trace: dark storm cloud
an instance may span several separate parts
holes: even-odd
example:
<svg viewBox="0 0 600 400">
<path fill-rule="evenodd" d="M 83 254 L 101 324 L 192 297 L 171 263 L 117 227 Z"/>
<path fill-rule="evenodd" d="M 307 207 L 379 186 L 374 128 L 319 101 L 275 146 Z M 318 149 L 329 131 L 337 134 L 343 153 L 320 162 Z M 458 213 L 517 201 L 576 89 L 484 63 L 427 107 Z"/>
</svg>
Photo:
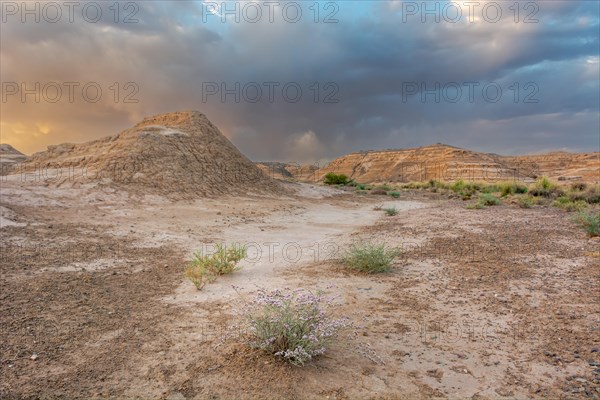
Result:
<svg viewBox="0 0 600 400">
<path fill-rule="evenodd" d="M 338 23 L 315 23 L 307 6 L 300 22 L 291 24 L 279 17 L 271 24 L 264 17 L 259 23 L 234 22 L 230 16 L 225 24 L 199 2 L 181 1 L 173 2 L 139 2 L 138 23 L 127 24 L 108 18 L 93 24 L 78 20 L 74 23 L 32 24 L 9 19 L 2 26 L 2 81 L 57 81 L 100 82 L 106 95 L 97 104 L 84 101 L 49 103 L 10 101 L 2 104 L 2 139 L 30 152 L 61 141 L 81 141 L 117 132 L 149 114 L 185 109 L 198 109 L 206 113 L 241 150 L 253 159 L 303 162 L 327 158 L 362 149 L 415 146 L 441 142 L 493 152 L 521 152 L 563 148 L 580 151 L 598 149 L 599 112 L 598 2 L 539 2 L 538 23 L 515 23 L 511 15 L 495 23 L 484 21 L 449 23 L 421 22 L 418 15 L 403 22 L 403 2 L 339 2 Z M 228 94 L 223 102 L 219 93 L 207 96 L 206 88 L 214 83 L 233 89 L 238 81 L 241 88 L 253 82 L 264 90 L 256 104 Z M 287 102 L 281 88 L 294 81 L 304 94 L 298 103 Z M 135 82 L 137 103 L 124 103 L 124 83 Z M 448 88 L 442 93 L 421 95 L 421 85 L 430 90 L 438 85 Z M 499 99 L 487 99 L 481 88 L 488 87 L 491 98 L 497 86 L 503 91 Z M 119 101 L 112 101 L 114 92 L 107 88 L 116 82 L 120 85 Z M 277 82 L 272 101 L 268 97 L 267 82 Z M 474 89 L 474 97 L 469 99 L 468 82 Z M 454 104 L 457 88 L 463 92 Z M 254 96 L 252 84 L 247 95 Z"/>
</svg>

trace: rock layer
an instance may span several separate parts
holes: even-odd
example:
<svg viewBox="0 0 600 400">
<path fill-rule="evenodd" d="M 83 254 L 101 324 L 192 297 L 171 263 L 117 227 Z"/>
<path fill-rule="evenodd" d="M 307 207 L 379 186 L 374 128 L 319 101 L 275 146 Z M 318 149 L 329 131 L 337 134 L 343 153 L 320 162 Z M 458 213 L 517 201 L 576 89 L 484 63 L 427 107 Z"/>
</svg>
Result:
<svg viewBox="0 0 600 400">
<path fill-rule="evenodd" d="M 536 155 L 514 156 L 510 157 L 489 153 L 482 153 L 441 144 L 423 147 L 397 150 L 371 151 L 352 153 L 334 160 L 318 171 L 319 180 L 328 172 L 343 173 L 360 183 L 405 182 L 414 182 L 431 180 L 454 181 L 461 179 L 469 181 L 489 181 L 494 182 L 512 180 L 530 182 L 541 176 L 548 176 L 555 180 L 577 180 L 598 183 L 600 179 L 600 153 L 578 153 L 558 152 Z"/>
</svg>

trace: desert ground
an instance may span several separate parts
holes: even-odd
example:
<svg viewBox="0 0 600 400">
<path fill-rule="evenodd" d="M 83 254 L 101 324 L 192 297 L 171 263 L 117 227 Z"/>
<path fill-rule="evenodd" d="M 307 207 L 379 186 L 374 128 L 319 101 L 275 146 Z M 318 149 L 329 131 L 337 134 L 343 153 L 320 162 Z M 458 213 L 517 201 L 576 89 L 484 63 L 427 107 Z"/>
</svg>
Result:
<svg viewBox="0 0 600 400">
<path fill-rule="evenodd" d="M 508 195 L 492 207 L 474 207 L 468 187 L 454 191 L 434 181 L 427 189 L 402 186 L 397 192 L 376 187 L 306 183 L 294 178 L 272 179 L 234 147 L 204 115 L 198 112 L 180 112 L 150 117 L 117 135 L 83 144 L 61 144 L 29 157 L 4 144 L 3 172 L 0 176 L 1 292 L 0 397 L 4 399 L 101 398 L 126 399 L 260 399 L 600 398 L 599 238 L 585 232 L 565 207 L 598 209 L 598 190 L 577 184 L 567 199 L 559 187 L 537 189 L 540 194 L 562 193 L 556 208 L 548 199 Z M 345 317 L 348 323 L 324 352 L 300 367 L 247 344 L 246 303 L 261 290 L 302 289 L 334 296 L 330 318 Z M 218 243 L 244 245 L 248 251 L 236 270 L 198 289 L 183 273 L 195 253 L 209 254 Z M 398 250 L 389 273 L 367 274 L 347 269 L 343 257 L 355 243 L 381 243 Z M 368 173 L 366 163 L 355 171 Z M 395 215 L 382 211 L 394 207 Z"/>
<path fill-rule="evenodd" d="M 385 196 L 358 195 L 349 191 L 303 183 L 284 183 L 285 196 L 227 196 L 175 202 L 156 196 L 126 196 L 114 191 L 27 185 L 4 178 L 2 192 L 2 328 L 0 397 L 5 398 L 163 398 L 167 399 L 244 398 L 599 398 L 600 361 L 599 271 L 598 240 L 587 236 L 564 211 L 548 207 L 521 209 L 510 204 L 468 211 L 460 199 L 446 199 L 437 194 L 406 190 L 398 200 Z M 335 312 L 352 318 L 357 337 L 341 341 L 323 356 L 299 368 L 243 346 L 232 332 L 241 295 L 250 295 L 259 288 L 321 288 L 341 295 Z M 183 275 L 182 264 L 204 244 L 235 241 L 255 244 L 262 254 L 242 262 L 244 268 L 198 290 Z M 340 252 L 352 241 L 369 239 L 403 247 L 402 256 L 395 261 L 393 273 L 373 276 L 349 273 L 336 261 Z M 395 205 L 400 214 L 390 217 L 373 209 L 380 205 Z"/>
</svg>

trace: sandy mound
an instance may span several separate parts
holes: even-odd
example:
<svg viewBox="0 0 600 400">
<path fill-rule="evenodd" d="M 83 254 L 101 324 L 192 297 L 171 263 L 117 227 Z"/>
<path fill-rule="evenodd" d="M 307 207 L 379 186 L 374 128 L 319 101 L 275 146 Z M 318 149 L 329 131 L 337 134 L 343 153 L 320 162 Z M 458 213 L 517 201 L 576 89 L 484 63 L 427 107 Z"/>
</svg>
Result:
<svg viewBox="0 0 600 400">
<path fill-rule="evenodd" d="M 22 175 L 33 181 L 42 181 L 50 185 L 108 185 L 143 194 L 158 194 L 173 198 L 188 198 L 228 194 L 255 193 L 276 193 L 281 190 L 278 184 L 264 174 L 248 159 L 201 113 L 194 111 L 163 114 L 146 118 L 135 126 L 117 135 L 82 144 L 63 144 L 48 147 L 47 151 L 36 153 L 26 162 L 22 164 Z"/>
<path fill-rule="evenodd" d="M 573 153 L 560 151 L 535 155 L 529 155 L 510 157 L 503 157 L 504 161 L 510 165 L 528 164 L 536 166 L 540 175 L 544 175 L 559 181 L 583 181 L 591 183 L 600 183 L 600 153 Z"/>
<path fill-rule="evenodd" d="M 8 144 L 0 144 L 0 175 L 10 173 L 14 169 L 17 164 L 27 160 L 27 156 L 17 150 Z"/>
<path fill-rule="evenodd" d="M 511 180 L 532 181 L 541 176 L 545 175 L 557 180 L 597 182 L 600 176 L 600 153 L 577 153 L 559 152 L 530 156 L 508 157 L 490 153 L 482 153 L 441 144 L 416 148 L 352 153 L 334 160 L 318 172 L 320 179 L 328 172 L 343 173 L 361 183 L 427 181 L 431 179 L 449 181 L 461 179 L 469 181 L 489 181 L 493 182 Z"/>
</svg>

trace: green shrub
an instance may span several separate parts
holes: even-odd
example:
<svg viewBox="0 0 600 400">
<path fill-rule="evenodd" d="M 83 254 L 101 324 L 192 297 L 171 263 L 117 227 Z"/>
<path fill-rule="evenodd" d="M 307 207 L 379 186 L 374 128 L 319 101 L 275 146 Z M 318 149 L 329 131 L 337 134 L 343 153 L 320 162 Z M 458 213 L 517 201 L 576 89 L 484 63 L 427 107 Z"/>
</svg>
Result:
<svg viewBox="0 0 600 400">
<path fill-rule="evenodd" d="M 268 292 L 261 289 L 255 299 L 244 307 L 243 312 L 249 324 L 249 335 L 245 343 L 251 347 L 260 349 L 295 365 L 301 366 L 312 359 L 325 353 L 340 331 L 352 325 L 347 318 L 333 319 L 330 311 L 334 298 L 325 298 L 321 292 L 314 294 L 306 290 L 275 290 Z"/>
<path fill-rule="evenodd" d="M 465 186 L 465 182 L 461 179 L 462 180 L 458 180 L 450 185 L 449 188 L 456 193 L 457 193 L 463 190 Z"/>
<path fill-rule="evenodd" d="M 465 200 L 470 200 L 473 194 L 472 192 L 468 191 L 462 191 L 458 193 L 461 196 L 462 200 L 467 201 Z"/>
<path fill-rule="evenodd" d="M 537 180 L 533 186 L 529 191 L 530 194 L 537 197 L 556 198 L 565 195 L 565 192 L 554 183 L 550 181 L 547 177 L 542 177 Z"/>
<path fill-rule="evenodd" d="M 474 191 L 480 191 L 484 184 L 483 184 L 479 182 L 470 182 L 467 187 L 471 190 Z"/>
<path fill-rule="evenodd" d="M 366 185 L 364 184 L 356 183 L 356 189 L 359 190 L 366 190 Z"/>
<path fill-rule="evenodd" d="M 388 249 L 384 243 L 380 244 L 376 244 L 369 242 L 364 243 L 358 243 L 352 244 L 350 248 L 343 258 L 344 263 L 350 268 L 357 271 L 371 274 L 374 273 L 389 272 L 392 268 L 392 261 L 400 254 L 400 250 L 397 248 Z"/>
<path fill-rule="evenodd" d="M 534 187 L 529 190 L 529 194 L 530 194 L 535 197 L 550 197 L 550 192 L 547 190 L 536 187 Z"/>
<path fill-rule="evenodd" d="M 480 194 L 477 202 L 469 205 L 468 204 L 467 209 L 481 209 L 487 206 L 499 205 L 500 203 L 500 199 L 489 193 L 484 193 Z"/>
<path fill-rule="evenodd" d="M 398 210 L 394 207 L 390 207 L 392 208 L 387 208 L 383 209 L 387 216 L 394 216 L 398 214 Z"/>
<path fill-rule="evenodd" d="M 524 194 L 528 192 L 528 187 L 524 184 L 519 183 L 515 183 L 514 189 L 516 194 Z"/>
<path fill-rule="evenodd" d="M 387 195 L 389 195 L 394 198 L 398 198 L 400 197 L 400 193 L 396 191 L 391 191 L 387 193 L 389 194 Z"/>
<path fill-rule="evenodd" d="M 433 181 L 433 185 L 432 187 L 436 189 L 449 189 L 450 186 L 449 185 L 445 183 L 440 181 L 435 180 Z"/>
<path fill-rule="evenodd" d="M 501 204 L 500 199 L 489 193 L 484 193 L 479 196 L 479 198 L 478 202 L 483 205 L 486 206 L 492 206 Z"/>
<path fill-rule="evenodd" d="M 530 188 L 529 193 L 534 196 L 538 197 L 555 198 L 560 197 L 565 195 L 564 190 L 560 188 L 546 177 L 542 177 L 536 181 L 532 188 Z"/>
<path fill-rule="evenodd" d="M 600 235 L 600 212 L 593 213 L 589 213 L 581 211 L 575 217 L 576 222 L 583 226 L 590 237 L 595 237 Z"/>
<path fill-rule="evenodd" d="M 547 190 L 551 190 L 555 188 L 557 186 L 552 182 L 550 181 L 548 177 L 544 176 L 543 176 L 536 181 L 535 186 L 537 188 Z"/>
<path fill-rule="evenodd" d="M 194 257 L 185 268 L 186 277 L 191 280 L 199 291 L 207 282 L 213 282 L 218 276 L 232 273 L 240 268 L 235 265 L 247 256 L 247 247 L 239 245 L 232 245 L 228 248 L 221 244 L 217 244 L 215 252 L 208 255 L 203 255 L 198 252 L 194 254 Z"/>
<path fill-rule="evenodd" d="M 500 190 L 501 196 L 504 197 L 509 195 L 520 194 L 526 193 L 528 190 L 527 186 L 514 182 L 505 182 L 498 185 Z"/>
<path fill-rule="evenodd" d="M 374 188 L 374 190 L 383 190 L 387 192 L 393 189 L 392 187 L 387 184 L 382 184 L 384 185 L 379 185 Z"/>
<path fill-rule="evenodd" d="M 596 186 L 595 188 L 591 188 L 586 192 L 586 196 L 585 201 L 589 203 L 590 204 L 599 204 L 600 202 L 600 186 Z"/>
<path fill-rule="evenodd" d="M 530 208 L 535 204 L 534 199 L 532 196 L 521 196 L 519 200 L 519 206 L 522 208 Z"/>
<path fill-rule="evenodd" d="M 579 200 L 575 201 L 571 201 L 569 197 L 561 196 L 555 200 L 552 204 L 555 207 L 563 209 L 566 211 L 580 211 L 588 205 L 585 201 Z"/>
<path fill-rule="evenodd" d="M 332 172 L 325 174 L 324 181 L 325 185 L 347 185 L 350 181 L 348 177 L 347 176 L 343 174 L 339 174 L 339 175 Z"/>
</svg>

